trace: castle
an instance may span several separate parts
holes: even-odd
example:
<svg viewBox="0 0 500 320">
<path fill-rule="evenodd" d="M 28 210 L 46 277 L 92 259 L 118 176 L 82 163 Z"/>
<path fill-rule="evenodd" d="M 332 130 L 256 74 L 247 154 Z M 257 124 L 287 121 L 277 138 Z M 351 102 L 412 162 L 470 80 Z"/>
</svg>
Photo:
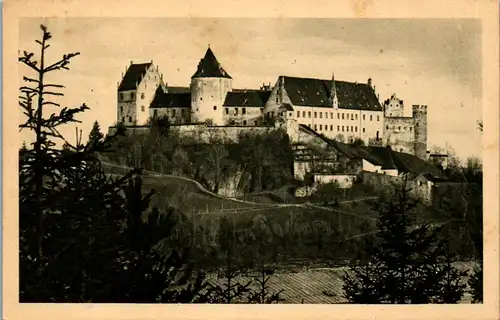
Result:
<svg viewBox="0 0 500 320">
<path fill-rule="evenodd" d="M 252 90 L 234 89 L 231 77 L 217 60 L 210 46 L 197 66 L 196 71 L 191 78 L 190 87 L 170 87 L 163 80 L 163 76 L 153 62 L 129 65 L 118 86 L 117 122 L 123 124 L 127 127 L 146 126 L 150 118 L 166 116 L 172 124 L 182 126 L 190 124 L 203 123 L 226 130 L 231 127 L 238 127 L 242 130 L 261 127 L 269 119 L 273 119 L 285 126 L 290 133 L 300 125 L 305 126 L 326 137 L 341 142 L 352 142 L 359 139 L 368 145 L 390 146 L 393 150 L 414 155 L 422 159 L 426 158 L 427 148 L 427 105 L 412 105 L 412 117 L 404 117 L 404 102 L 393 95 L 381 104 L 371 78 L 365 83 L 349 82 L 336 80 L 333 74 L 330 80 L 283 76 L 279 76 L 274 86 L 264 84 L 261 88 Z"/>
</svg>

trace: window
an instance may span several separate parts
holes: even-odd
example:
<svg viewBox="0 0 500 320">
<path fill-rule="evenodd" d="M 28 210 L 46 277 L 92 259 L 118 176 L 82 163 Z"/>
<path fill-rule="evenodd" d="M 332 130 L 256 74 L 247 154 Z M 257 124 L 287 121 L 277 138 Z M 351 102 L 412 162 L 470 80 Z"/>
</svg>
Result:
<svg viewBox="0 0 500 320">
<path fill-rule="evenodd" d="M 344 119 L 344 113 L 342 113 L 342 119 Z"/>
<path fill-rule="evenodd" d="M 246 114 L 246 108 L 242 108 L 242 114 Z"/>
<path fill-rule="evenodd" d="M 308 111 L 308 117 L 311 118 L 311 111 Z"/>
<path fill-rule="evenodd" d="M 418 121 L 416 124 L 416 127 L 420 126 L 419 125 Z"/>
<path fill-rule="evenodd" d="M 172 109 L 172 117 L 175 117 L 176 113 L 176 110 L 174 109 Z"/>
<path fill-rule="evenodd" d="M 365 128 L 363 128 L 362 130 L 363 134 L 365 132 Z"/>
<path fill-rule="evenodd" d="M 337 131 L 340 131 L 340 126 L 338 124 L 337 129 Z"/>
<path fill-rule="evenodd" d="M 314 118 L 317 118 L 317 112 L 314 112 Z"/>
<path fill-rule="evenodd" d="M 328 125 L 325 125 L 325 131 L 328 131 Z"/>
<path fill-rule="evenodd" d="M 370 115 L 370 121 L 372 121 L 372 115 Z"/>
<path fill-rule="evenodd" d="M 120 112 L 123 113 L 123 106 L 120 106 Z"/>
<path fill-rule="evenodd" d="M 235 108 L 235 113 L 233 114 L 238 115 L 238 108 Z M 273 113 L 273 115 L 274 115 L 274 114 Z"/>
<path fill-rule="evenodd" d="M 349 126 L 346 126 L 346 131 L 349 132 Z"/>
<path fill-rule="evenodd" d="M 357 126 L 355 126 L 355 132 L 357 132 Z"/>
<path fill-rule="evenodd" d="M 322 129 L 322 125 L 319 126 L 320 132 Z"/>
<path fill-rule="evenodd" d="M 340 115 L 341 114 L 337 113 L 337 119 L 340 119 Z"/>
<path fill-rule="evenodd" d="M 363 121 L 365 121 L 365 115 L 363 115 Z"/>
<path fill-rule="evenodd" d="M 406 125 L 404 128 L 403 126 L 403 130 L 406 130 Z"/>
<path fill-rule="evenodd" d="M 377 115 L 377 121 L 379 121 L 379 115 Z"/>
<path fill-rule="evenodd" d="M 156 118 L 157 116 L 157 110 L 154 110 L 153 113 L 153 117 Z"/>
<path fill-rule="evenodd" d="M 143 104 L 141 107 L 141 111 L 144 112 L 145 110 L 145 108 Z"/>
<path fill-rule="evenodd" d="M 353 126 L 351 126 L 351 132 L 353 132 Z"/>
<path fill-rule="evenodd" d="M 204 100 L 202 99 L 204 98 L 200 97 L 200 101 Z"/>
<path fill-rule="evenodd" d="M 379 140 L 379 132 L 377 129 L 376 134 L 376 140 Z"/>
<path fill-rule="evenodd" d="M 333 131 L 333 125 L 330 125 L 330 131 Z"/>
<path fill-rule="evenodd" d="M 333 119 L 333 113 L 331 111 L 330 116 L 330 118 Z"/>
<path fill-rule="evenodd" d="M 398 128 L 399 132 L 401 130 L 401 126 L 399 126 Z"/>
<path fill-rule="evenodd" d="M 125 117 L 122 117 L 122 122 L 125 122 Z"/>
<path fill-rule="evenodd" d="M 247 123 L 247 121 L 245 120 L 243 120 L 243 125 L 246 125 Z"/>
<path fill-rule="evenodd" d="M 317 125 L 314 125 L 314 130 L 317 130 Z"/>
<path fill-rule="evenodd" d="M 289 116 L 291 119 L 292 115 L 292 112 L 289 112 Z"/>
<path fill-rule="evenodd" d="M 132 117 L 130 115 L 128 118 L 129 122 L 132 122 Z"/>
<path fill-rule="evenodd" d="M 134 100 L 135 98 L 135 94 L 133 91 L 131 94 L 131 99 Z"/>
<path fill-rule="evenodd" d="M 358 114 L 355 115 L 355 120 L 358 120 Z"/>
<path fill-rule="evenodd" d="M 229 114 L 229 109 L 228 108 L 224 108 L 225 110 L 225 114 Z"/>
<path fill-rule="evenodd" d="M 351 120 L 354 120 L 354 114 L 351 114 Z"/>
<path fill-rule="evenodd" d="M 275 100 L 277 104 L 278 102 L 279 104 L 279 99 L 277 95 Z"/>
<path fill-rule="evenodd" d="M 342 126 L 342 132 L 344 132 L 344 126 Z"/>
<path fill-rule="evenodd" d="M 306 113 L 304 110 L 302 113 L 302 117 L 306 118 L 304 117 L 306 117 Z"/>
<path fill-rule="evenodd" d="M 412 127 L 409 127 L 409 130 L 412 131 Z"/>
<path fill-rule="evenodd" d="M 119 96 L 120 101 L 123 101 L 124 99 L 124 94 L 122 93 L 120 93 Z"/>
<path fill-rule="evenodd" d="M 389 113 L 389 116 L 392 116 L 392 113 Z"/>
<path fill-rule="evenodd" d="M 217 110 L 217 106 L 213 106 L 213 110 Z"/>
<path fill-rule="evenodd" d="M 145 94 L 143 93 L 141 93 L 141 99 L 144 99 L 145 98 Z"/>
<path fill-rule="evenodd" d="M 322 112 L 319 113 L 319 118 L 322 118 Z"/>
<path fill-rule="evenodd" d="M 422 186 L 422 181 L 419 180 L 418 182 L 418 186 Z"/>
<path fill-rule="evenodd" d="M 300 111 L 297 111 L 297 118 L 301 117 L 300 116 Z"/>
<path fill-rule="evenodd" d="M 386 127 L 387 131 L 389 128 L 388 124 Z"/>
</svg>

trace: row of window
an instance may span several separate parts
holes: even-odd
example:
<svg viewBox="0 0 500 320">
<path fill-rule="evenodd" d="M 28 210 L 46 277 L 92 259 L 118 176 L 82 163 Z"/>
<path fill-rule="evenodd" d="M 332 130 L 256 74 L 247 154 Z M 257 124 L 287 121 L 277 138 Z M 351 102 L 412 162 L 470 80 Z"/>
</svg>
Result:
<svg viewBox="0 0 500 320">
<path fill-rule="evenodd" d="M 334 131 L 334 126 L 332 125 L 319 125 L 315 124 L 314 127 L 311 123 L 309 126 L 315 130 L 316 131 Z M 351 126 L 337 125 L 337 132 L 358 132 L 358 126 Z M 366 132 L 365 128 L 362 128 L 362 132 L 364 133 Z M 377 137 L 378 135 L 378 130 L 377 132 Z"/>
<path fill-rule="evenodd" d="M 145 107 L 143 104 L 141 107 L 141 111 L 144 112 L 145 111 Z M 120 112 L 123 113 L 123 106 L 120 106 Z"/>
<path fill-rule="evenodd" d="M 121 101 L 125 101 L 126 99 L 127 94 L 125 93 L 120 93 L 119 96 L 119 100 Z M 135 92 L 131 92 L 130 95 L 130 100 L 135 100 Z M 141 93 L 141 96 L 140 94 L 141 99 L 145 99 L 145 93 Z"/>
<path fill-rule="evenodd" d="M 408 127 L 409 131 L 412 131 L 413 127 L 409 126 L 411 127 Z M 400 125 L 399 127 L 398 125 L 398 129 L 400 132 L 402 127 Z M 407 128 L 405 125 L 403 128 L 403 132 L 405 130 L 407 130 Z M 390 127 L 387 124 L 386 128 L 388 131 Z M 396 126 L 392 126 L 392 129 L 395 130 L 396 128 Z"/>
<path fill-rule="evenodd" d="M 241 109 L 241 114 L 244 115 L 246 114 L 246 109 L 247 108 L 243 107 Z M 237 115 L 238 115 L 239 112 L 239 108 L 234 108 L 234 114 Z M 229 114 L 229 109 L 231 109 L 227 107 L 223 108 L 225 109 L 225 114 Z"/>
<path fill-rule="evenodd" d="M 358 114 L 341 113 L 337 113 L 337 119 L 340 119 L 345 120 L 343 119 L 352 120 L 358 120 Z M 327 113 L 329 112 L 325 112 L 324 115 L 327 120 L 328 118 L 328 114 L 330 114 L 330 119 L 334 118 L 333 112 Z M 297 118 L 301 118 L 301 111 L 296 111 Z M 307 113 L 307 118 L 311 118 L 312 113 L 313 112 L 309 111 Z M 319 112 L 319 119 L 323 118 L 323 112 Z M 306 111 L 302 111 L 302 117 L 305 118 L 306 116 Z M 318 112 L 314 112 L 314 118 L 318 118 Z M 370 115 L 369 120 L 373 122 L 373 115 Z M 377 121 L 380 121 L 380 117 L 378 114 L 376 117 Z M 363 120 L 366 120 L 366 115 L 363 114 Z"/>
</svg>

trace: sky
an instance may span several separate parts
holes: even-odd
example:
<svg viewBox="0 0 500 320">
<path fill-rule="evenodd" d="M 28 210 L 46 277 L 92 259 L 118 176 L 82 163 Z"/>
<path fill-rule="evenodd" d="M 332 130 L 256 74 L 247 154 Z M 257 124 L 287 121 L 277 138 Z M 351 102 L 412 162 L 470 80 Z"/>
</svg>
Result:
<svg viewBox="0 0 500 320">
<path fill-rule="evenodd" d="M 275 83 L 279 75 L 330 79 L 334 72 L 336 80 L 364 82 L 370 77 L 382 102 L 394 93 L 405 102 L 407 115 L 411 115 L 411 104 L 428 105 L 428 149 L 436 147 L 448 148 L 461 158 L 482 155 L 481 136 L 476 123 L 482 118 L 482 49 L 480 20 L 468 19 L 315 19 L 269 18 L 262 19 L 154 18 L 22 18 L 19 25 L 19 49 L 37 53 L 39 45 L 34 42 L 41 36 L 40 23 L 45 24 L 53 36 L 47 57 L 54 61 L 69 52 L 81 52 L 71 61 L 70 69 L 52 76 L 49 80 L 65 85 L 65 96 L 57 101 L 71 107 L 86 103 L 91 109 L 77 117 L 83 122 L 78 125 L 86 138 L 94 121 L 98 120 L 104 133 L 116 120 L 117 85 L 130 62 L 138 63 L 154 61 L 169 86 L 189 86 L 190 79 L 209 44 L 224 69 L 233 77 L 233 88 L 259 88 L 262 83 Z M 70 142 L 75 139 L 75 125 L 69 125 L 61 130 Z M 20 67 L 19 80 L 30 71 L 25 67 Z M 30 140 L 29 132 L 21 132 L 21 140 Z"/>
</svg>

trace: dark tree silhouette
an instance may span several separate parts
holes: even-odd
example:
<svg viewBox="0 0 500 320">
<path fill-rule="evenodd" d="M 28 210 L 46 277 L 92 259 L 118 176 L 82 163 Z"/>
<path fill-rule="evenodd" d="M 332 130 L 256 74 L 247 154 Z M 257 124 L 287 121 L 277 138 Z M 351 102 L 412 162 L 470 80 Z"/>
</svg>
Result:
<svg viewBox="0 0 500 320">
<path fill-rule="evenodd" d="M 457 303 L 462 296 L 465 286 L 460 280 L 467 274 L 463 271 L 459 271 L 452 266 L 452 258 L 449 253 L 448 246 L 438 239 L 439 228 L 434 228 L 430 226 L 414 226 L 414 209 L 417 204 L 408 197 L 408 190 L 405 183 L 395 199 L 387 203 L 379 203 L 377 209 L 381 215 L 377 223 L 379 232 L 375 234 L 373 241 L 366 244 L 367 260 L 360 266 L 354 266 L 344 277 L 344 295 L 351 303 Z"/>
<path fill-rule="evenodd" d="M 77 130 L 76 141 L 73 146 L 61 135 L 58 129 L 62 125 L 78 122 L 75 115 L 88 109 L 85 105 L 75 108 L 62 108 L 57 112 L 49 112 L 49 108 L 60 108 L 59 104 L 48 98 L 63 95 L 56 89 L 62 89 L 63 85 L 46 83 L 46 74 L 60 70 L 67 70 L 70 61 L 77 53 L 65 54 L 60 61 L 50 64 L 45 61 L 45 55 L 51 35 L 45 26 L 41 26 L 42 40 L 35 41 L 40 45 L 40 61 L 35 61 L 33 53 L 24 52 L 18 60 L 35 72 L 35 77 L 24 76 L 25 86 L 21 87 L 20 105 L 27 119 L 19 127 L 34 132 L 34 142 L 20 151 L 19 165 L 20 237 L 20 302 L 191 302 L 203 287 L 202 274 L 195 275 L 185 263 L 185 251 L 162 247 L 162 239 L 169 237 L 176 220 L 149 205 L 151 193 L 143 195 L 139 170 L 133 170 L 118 178 L 112 178 L 105 174 L 95 153 L 106 150 L 116 135 L 109 135 L 102 139 L 91 139 L 83 145 L 81 131 Z M 56 148 L 56 140 L 64 141 L 65 149 Z M 122 130 L 117 130 L 117 134 L 123 134 Z"/>
</svg>

